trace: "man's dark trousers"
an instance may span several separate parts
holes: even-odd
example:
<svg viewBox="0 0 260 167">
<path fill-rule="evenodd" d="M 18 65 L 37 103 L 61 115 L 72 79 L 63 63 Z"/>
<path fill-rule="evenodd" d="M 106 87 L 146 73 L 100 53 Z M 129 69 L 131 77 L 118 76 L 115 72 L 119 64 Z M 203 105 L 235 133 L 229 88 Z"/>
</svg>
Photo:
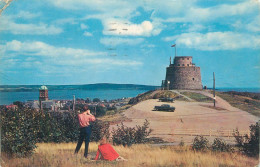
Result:
<svg viewBox="0 0 260 167">
<path fill-rule="evenodd" d="M 80 129 L 80 134 L 77 145 L 75 151 L 75 153 L 79 153 L 77 152 L 79 151 L 84 140 L 85 140 L 85 149 L 84 156 L 87 157 L 88 153 L 89 142 L 90 140 L 91 131 L 91 127 L 89 124 L 89 126 L 81 128 Z"/>
</svg>

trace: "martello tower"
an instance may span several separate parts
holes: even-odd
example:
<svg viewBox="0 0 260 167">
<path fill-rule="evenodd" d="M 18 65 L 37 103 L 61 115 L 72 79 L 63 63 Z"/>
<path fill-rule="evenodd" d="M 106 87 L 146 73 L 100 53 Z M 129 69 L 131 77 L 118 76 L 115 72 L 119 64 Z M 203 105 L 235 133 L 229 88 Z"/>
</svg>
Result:
<svg viewBox="0 0 260 167">
<path fill-rule="evenodd" d="M 201 75 L 200 71 L 200 67 L 196 67 L 194 63 L 192 63 L 192 56 L 176 56 L 174 59 L 173 65 L 170 60 L 170 65 L 166 69 L 166 77 L 164 81 L 162 82 L 162 86 L 167 89 L 190 89 L 188 90 L 195 89 L 202 89 Z"/>
</svg>

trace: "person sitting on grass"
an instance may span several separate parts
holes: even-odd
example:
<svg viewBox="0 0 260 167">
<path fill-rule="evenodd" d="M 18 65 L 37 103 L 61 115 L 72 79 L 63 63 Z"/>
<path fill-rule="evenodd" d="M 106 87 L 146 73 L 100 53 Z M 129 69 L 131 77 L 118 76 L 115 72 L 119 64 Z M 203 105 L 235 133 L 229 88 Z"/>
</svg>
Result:
<svg viewBox="0 0 260 167">
<path fill-rule="evenodd" d="M 107 142 L 107 138 L 105 137 L 103 137 L 100 141 L 100 145 L 98 146 L 98 150 L 96 154 L 95 160 L 99 160 L 99 159 L 101 160 L 114 161 L 114 160 L 119 161 L 123 161 L 127 160 L 125 159 L 118 154 L 111 145 Z"/>
</svg>

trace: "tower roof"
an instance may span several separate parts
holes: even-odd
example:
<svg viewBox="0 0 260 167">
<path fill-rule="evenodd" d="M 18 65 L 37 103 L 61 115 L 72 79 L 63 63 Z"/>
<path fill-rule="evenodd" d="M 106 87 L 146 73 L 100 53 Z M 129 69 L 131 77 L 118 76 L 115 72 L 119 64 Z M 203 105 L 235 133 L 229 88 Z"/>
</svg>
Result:
<svg viewBox="0 0 260 167">
<path fill-rule="evenodd" d="M 41 90 L 48 90 L 48 88 L 44 85 L 39 88 Z"/>
</svg>

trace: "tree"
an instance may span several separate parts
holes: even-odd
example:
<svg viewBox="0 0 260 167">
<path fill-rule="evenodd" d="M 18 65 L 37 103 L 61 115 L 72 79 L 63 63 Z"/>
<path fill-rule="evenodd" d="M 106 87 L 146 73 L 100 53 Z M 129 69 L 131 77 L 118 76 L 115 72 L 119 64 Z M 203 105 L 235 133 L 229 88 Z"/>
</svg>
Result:
<svg viewBox="0 0 260 167">
<path fill-rule="evenodd" d="M 235 130 L 234 136 L 236 140 L 237 145 L 240 149 L 242 151 L 247 155 L 250 156 L 259 156 L 259 124 L 257 121 L 256 124 L 254 124 L 250 125 L 250 135 L 247 135 L 247 134 L 243 136 L 240 135 L 238 129 Z"/>
<path fill-rule="evenodd" d="M 23 108 L 23 102 L 18 101 L 14 101 L 16 102 L 13 102 L 13 104 L 18 106 L 19 109 Z"/>
<path fill-rule="evenodd" d="M 90 98 L 86 98 L 85 103 L 91 103 L 91 99 Z"/>
<path fill-rule="evenodd" d="M 100 99 L 99 98 L 95 98 L 94 97 L 93 102 L 100 102 Z"/>
</svg>

